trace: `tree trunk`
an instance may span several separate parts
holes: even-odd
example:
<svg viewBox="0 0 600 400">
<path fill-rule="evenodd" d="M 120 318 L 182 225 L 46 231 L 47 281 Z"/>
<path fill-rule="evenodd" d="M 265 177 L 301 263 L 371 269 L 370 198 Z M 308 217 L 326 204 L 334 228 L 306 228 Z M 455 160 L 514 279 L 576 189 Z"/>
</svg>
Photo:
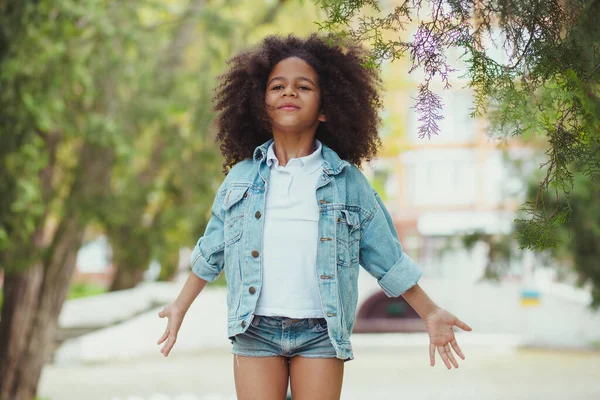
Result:
<svg viewBox="0 0 600 400">
<path fill-rule="evenodd" d="M 42 368 L 50 355 L 60 312 L 67 293 L 76 260 L 77 252 L 81 244 L 84 230 L 74 216 L 63 221 L 57 236 L 52 256 L 45 265 L 37 265 L 24 271 L 7 273 L 5 279 L 5 294 L 0 327 L 0 358 L 4 361 L 0 367 L 0 398 L 4 400 L 30 400 L 35 397 Z"/>
<path fill-rule="evenodd" d="M 16 384 L 20 381 L 19 376 L 21 363 L 29 341 L 29 335 L 35 316 L 35 311 L 39 303 L 38 295 L 41 287 L 43 276 L 43 268 L 40 264 L 23 271 L 14 273 L 6 271 L 4 279 L 4 299 L 1 318 L 0 329 L 0 377 L 0 399 L 10 400 L 15 399 Z"/>
<path fill-rule="evenodd" d="M 115 276 L 109 290 L 111 291 L 115 291 L 133 288 L 139 283 L 143 280 L 144 274 L 145 269 L 141 268 L 132 269 L 132 268 L 117 267 Z"/>
<path fill-rule="evenodd" d="M 62 218 L 49 246 L 42 240 L 42 228 L 38 229 L 28 246 L 36 251 L 42 249 L 47 256 L 42 258 L 39 263 L 24 271 L 6 272 L 4 288 L 5 293 L 0 328 L 0 400 L 33 400 L 36 394 L 42 367 L 52 352 L 52 343 L 55 337 L 59 314 L 62 308 L 76 263 L 77 252 L 81 246 L 86 220 L 79 211 L 92 206 L 88 203 L 101 198 L 103 190 L 107 187 L 114 156 L 112 150 L 85 142 L 81 150 L 76 177 L 67 200 L 66 215 Z M 45 226 L 42 220 L 40 227 Z"/>
<path fill-rule="evenodd" d="M 151 256 L 149 235 L 151 235 L 150 229 L 142 229 L 130 226 L 113 225 L 107 224 L 106 228 L 110 241 L 112 249 L 112 262 L 116 271 L 109 289 L 111 291 L 129 289 L 134 287 L 143 280 L 144 273 L 148 268 Z M 141 216 L 132 220 L 141 220 Z M 127 243 L 127 247 L 123 246 Z"/>
<path fill-rule="evenodd" d="M 159 281 L 171 281 L 175 278 L 178 271 L 180 254 L 179 253 L 179 248 L 175 248 L 170 251 L 168 251 L 160 261 L 161 265 L 161 269 L 158 278 Z"/>
</svg>

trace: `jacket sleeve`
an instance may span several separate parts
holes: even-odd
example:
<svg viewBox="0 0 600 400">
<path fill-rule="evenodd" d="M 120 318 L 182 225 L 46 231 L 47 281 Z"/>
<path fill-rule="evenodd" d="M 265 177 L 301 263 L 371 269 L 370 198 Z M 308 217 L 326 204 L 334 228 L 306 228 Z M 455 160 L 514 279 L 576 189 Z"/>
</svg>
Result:
<svg viewBox="0 0 600 400">
<path fill-rule="evenodd" d="M 371 219 L 366 221 L 363 228 L 360 243 L 360 264 L 376 279 L 383 290 L 388 297 L 397 297 L 401 295 L 417 283 L 422 273 L 421 269 L 409 256 L 404 253 L 396 231 L 389 213 L 379 195 L 373 190 L 375 198 Z"/>
<path fill-rule="evenodd" d="M 224 263 L 224 216 L 220 201 L 222 184 L 221 187 L 217 193 L 211 209 L 211 216 L 207 225 L 203 236 L 199 239 L 190 256 L 191 268 L 194 273 L 199 277 L 209 282 L 212 282 L 217 279 L 223 269 Z"/>
</svg>

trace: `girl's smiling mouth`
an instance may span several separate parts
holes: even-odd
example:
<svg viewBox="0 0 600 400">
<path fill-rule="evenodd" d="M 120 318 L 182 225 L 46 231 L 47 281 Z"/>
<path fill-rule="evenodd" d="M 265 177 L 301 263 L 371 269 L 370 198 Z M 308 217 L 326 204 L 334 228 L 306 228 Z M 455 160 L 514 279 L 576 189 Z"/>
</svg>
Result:
<svg viewBox="0 0 600 400">
<path fill-rule="evenodd" d="M 292 103 L 286 103 L 284 104 L 277 108 L 279 109 L 289 111 L 299 110 L 301 108 Z"/>
</svg>

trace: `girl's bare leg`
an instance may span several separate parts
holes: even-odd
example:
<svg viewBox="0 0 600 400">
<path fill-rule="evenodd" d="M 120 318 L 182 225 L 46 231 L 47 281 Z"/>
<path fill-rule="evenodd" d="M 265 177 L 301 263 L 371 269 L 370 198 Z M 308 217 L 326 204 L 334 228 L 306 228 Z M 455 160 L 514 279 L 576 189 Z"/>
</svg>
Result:
<svg viewBox="0 0 600 400">
<path fill-rule="evenodd" d="M 290 380 L 292 396 L 293 400 L 340 400 L 341 392 L 343 378 L 344 364 L 343 360 L 335 358 L 307 358 L 300 356 L 296 356 L 290 359 Z"/>
<path fill-rule="evenodd" d="M 237 398 L 239 400 L 285 400 L 287 394 L 289 371 L 289 363 L 287 358 L 278 356 L 270 357 L 249 357 L 239 356 L 234 354 L 234 375 Z"/>
</svg>

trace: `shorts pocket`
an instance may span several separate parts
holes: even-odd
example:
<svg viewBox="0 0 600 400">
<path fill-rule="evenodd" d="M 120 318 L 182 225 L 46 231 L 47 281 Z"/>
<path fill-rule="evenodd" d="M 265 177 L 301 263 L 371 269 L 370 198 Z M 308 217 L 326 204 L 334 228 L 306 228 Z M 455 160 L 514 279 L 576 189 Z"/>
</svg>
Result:
<svg viewBox="0 0 600 400">
<path fill-rule="evenodd" d="M 327 323 L 325 318 L 312 318 L 311 321 L 310 325 L 311 329 L 313 329 L 317 332 L 325 332 L 328 330 L 327 325 Z"/>
</svg>

